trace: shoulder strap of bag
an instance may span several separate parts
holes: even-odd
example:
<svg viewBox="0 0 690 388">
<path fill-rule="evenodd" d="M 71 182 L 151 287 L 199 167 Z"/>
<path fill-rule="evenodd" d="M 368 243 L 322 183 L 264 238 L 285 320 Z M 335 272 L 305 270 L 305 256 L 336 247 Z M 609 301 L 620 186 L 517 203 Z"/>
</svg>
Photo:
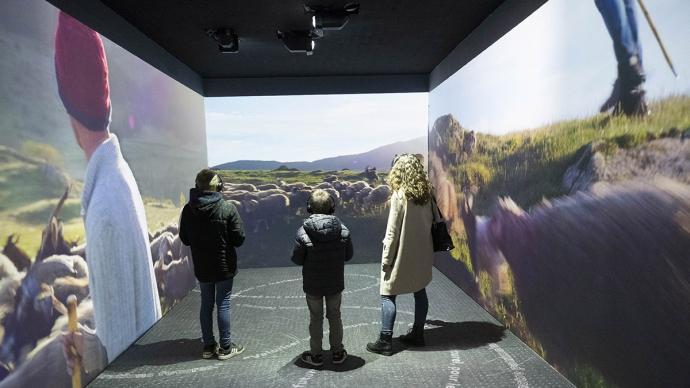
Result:
<svg viewBox="0 0 690 388">
<path fill-rule="evenodd" d="M 444 219 L 443 215 L 441 213 L 436 201 L 435 196 L 432 192 L 431 197 L 431 204 L 432 218 L 434 222 L 437 222 L 445 220 Z"/>
</svg>

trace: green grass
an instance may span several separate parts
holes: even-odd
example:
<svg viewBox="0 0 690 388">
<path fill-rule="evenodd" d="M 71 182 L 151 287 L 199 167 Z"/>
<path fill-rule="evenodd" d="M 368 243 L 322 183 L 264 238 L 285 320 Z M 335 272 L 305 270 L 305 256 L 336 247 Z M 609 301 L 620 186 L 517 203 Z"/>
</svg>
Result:
<svg viewBox="0 0 690 388">
<path fill-rule="evenodd" d="M 263 170 L 219 170 L 218 172 L 225 182 L 259 184 L 273 183 L 278 184 L 280 180 L 290 183 L 302 182 L 308 185 L 315 185 L 324 182 L 324 178 L 329 175 L 337 175 L 340 180 L 356 181 L 361 180 L 366 180 L 361 174 L 361 172 L 351 170 L 329 171 L 297 171 Z M 379 173 L 379 183 L 384 183 L 385 174 Z"/>
<path fill-rule="evenodd" d="M 18 246 L 26 252 L 30 257 L 34 257 L 39 248 L 43 231 L 53 210 L 65 188 L 47 181 L 40 169 L 40 164 L 18 159 L 7 153 L 0 153 L 0 246 L 4 246 L 8 236 L 13 234 L 19 236 Z M 66 240 L 81 243 L 85 242 L 85 232 L 82 218 L 80 214 L 81 208 L 80 194 L 84 183 L 73 180 L 70 195 L 58 217 L 63 221 L 63 233 Z M 149 231 L 153 231 L 171 223 L 177 223 L 181 208 L 170 200 L 164 200 L 145 198 L 144 203 Z"/>
<path fill-rule="evenodd" d="M 451 167 L 451 175 L 459 182 L 479 183 L 480 191 L 475 199 L 475 205 L 479 213 L 486 212 L 493 203 L 496 195 L 509 195 L 522 207 L 527 208 L 537 203 L 544 197 L 549 198 L 566 194 L 561 184 L 565 170 L 576 161 L 578 150 L 592 142 L 598 142 L 597 147 L 606 154 L 612 154 L 618 149 L 628 149 L 660 137 L 672 136 L 690 129 L 690 97 L 671 97 L 651 104 L 652 115 L 644 118 L 613 117 L 601 114 L 586 118 L 559 122 L 536 129 L 497 136 L 479 134 L 477 151 L 465 162 Z"/>
</svg>

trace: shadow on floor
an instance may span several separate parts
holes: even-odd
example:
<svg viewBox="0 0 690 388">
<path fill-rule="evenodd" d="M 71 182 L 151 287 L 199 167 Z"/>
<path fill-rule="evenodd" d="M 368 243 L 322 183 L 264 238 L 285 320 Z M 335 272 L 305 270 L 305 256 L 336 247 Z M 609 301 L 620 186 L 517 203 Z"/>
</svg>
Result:
<svg viewBox="0 0 690 388">
<path fill-rule="evenodd" d="M 181 339 L 169 340 L 146 344 L 135 344 L 130 347 L 126 353 L 122 353 L 124 357 L 118 357 L 112 365 L 111 370 L 124 371 L 144 365 L 160 366 L 165 365 L 171 365 L 182 362 L 186 362 L 198 360 L 202 360 L 201 356 L 203 347 L 200 337 L 193 339 Z M 209 361 L 218 361 L 215 358 Z"/>
<path fill-rule="evenodd" d="M 488 322 L 478 322 L 474 321 L 460 322 L 448 322 L 437 320 L 427 320 L 426 325 L 435 326 L 424 330 L 426 347 L 409 347 L 405 350 L 418 351 L 433 351 L 441 349 L 469 349 L 484 346 L 490 343 L 495 343 L 501 341 L 505 335 L 505 328 L 501 326 Z"/>
<path fill-rule="evenodd" d="M 324 352 L 324 361 L 323 365 L 318 367 L 310 365 L 301 361 L 300 356 L 295 357 L 289 364 L 294 364 L 294 365 L 304 369 L 325 370 L 337 372 L 348 372 L 363 367 L 365 364 L 365 360 L 355 355 L 349 355 L 342 364 L 333 364 L 331 361 L 331 356 L 330 352 Z"/>
</svg>

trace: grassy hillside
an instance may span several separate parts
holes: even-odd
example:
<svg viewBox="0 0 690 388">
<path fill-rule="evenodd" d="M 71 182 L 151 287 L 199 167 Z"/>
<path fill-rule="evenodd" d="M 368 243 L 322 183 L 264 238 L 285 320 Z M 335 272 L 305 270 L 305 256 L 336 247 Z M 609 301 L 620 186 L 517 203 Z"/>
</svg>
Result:
<svg viewBox="0 0 690 388">
<path fill-rule="evenodd" d="M 479 134 L 477 152 L 469 158 L 467 162 L 451 168 L 452 173 L 458 182 L 478 182 L 482 188 L 476 199 L 478 210 L 485 212 L 496 194 L 509 195 L 521 206 L 528 207 L 540 201 L 543 196 L 548 198 L 564 194 L 561 183 L 565 169 L 575 162 L 578 150 L 594 141 L 601 140 L 600 150 L 610 154 L 618 148 L 630 148 L 652 139 L 677 134 L 690 130 L 690 97 L 673 97 L 651 104 L 651 116 L 642 119 L 597 115 L 584 119 L 559 122 L 532 130 L 497 136 Z"/>
<path fill-rule="evenodd" d="M 314 185 L 324 182 L 325 177 L 331 175 L 337 175 L 340 180 L 356 181 L 361 180 L 366 180 L 360 171 L 356 171 L 347 169 L 336 171 L 337 170 L 325 171 L 318 170 L 314 171 L 262 170 L 218 170 L 219 174 L 225 182 L 240 183 L 262 184 L 269 183 L 277 183 L 281 180 L 287 183 L 303 182 L 308 185 Z M 379 183 L 383 183 L 383 179 L 385 178 L 385 174 L 379 173 Z"/>
<path fill-rule="evenodd" d="M 47 179 L 41 169 L 41 162 L 18 152 L 3 148 L 0 155 L 0 246 L 4 246 L 8 236 L 14 234 L 20 237 L 18 244 L 30 257 L 34 257 L 40 245 L 42 231 L 65 188 L 59 184 Z M 59 215 L 64 224 L 64 235 L 67 240 L 80 243 L 85 242 L 83 221 L 80 214 L 81 206 L 81 192 L 82 182 L 73 180 L 71 193 Z M 152 231 L 170 223 L 177 222 L 181 207 L 169 200 L 146 198 L 144 200 L 149 230 Z"/>
</svg>

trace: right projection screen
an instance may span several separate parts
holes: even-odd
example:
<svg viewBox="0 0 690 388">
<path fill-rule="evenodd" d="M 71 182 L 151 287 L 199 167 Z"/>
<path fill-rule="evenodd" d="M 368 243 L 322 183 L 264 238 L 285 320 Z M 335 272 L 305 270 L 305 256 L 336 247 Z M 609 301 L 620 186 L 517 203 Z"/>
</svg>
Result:
<svg viewBox="0 0 690 388">
<path fill-rule="evenodd" d="M 451 253 L 464 290 L 579 387 L 690 386 L 690 127 L 690 51 L 688 47 L 690 5 L 687 1 L 551 0 L 429 94 L 429 169 L 441 210 L 447 219 L 456 247 Z"/>
</svg>

